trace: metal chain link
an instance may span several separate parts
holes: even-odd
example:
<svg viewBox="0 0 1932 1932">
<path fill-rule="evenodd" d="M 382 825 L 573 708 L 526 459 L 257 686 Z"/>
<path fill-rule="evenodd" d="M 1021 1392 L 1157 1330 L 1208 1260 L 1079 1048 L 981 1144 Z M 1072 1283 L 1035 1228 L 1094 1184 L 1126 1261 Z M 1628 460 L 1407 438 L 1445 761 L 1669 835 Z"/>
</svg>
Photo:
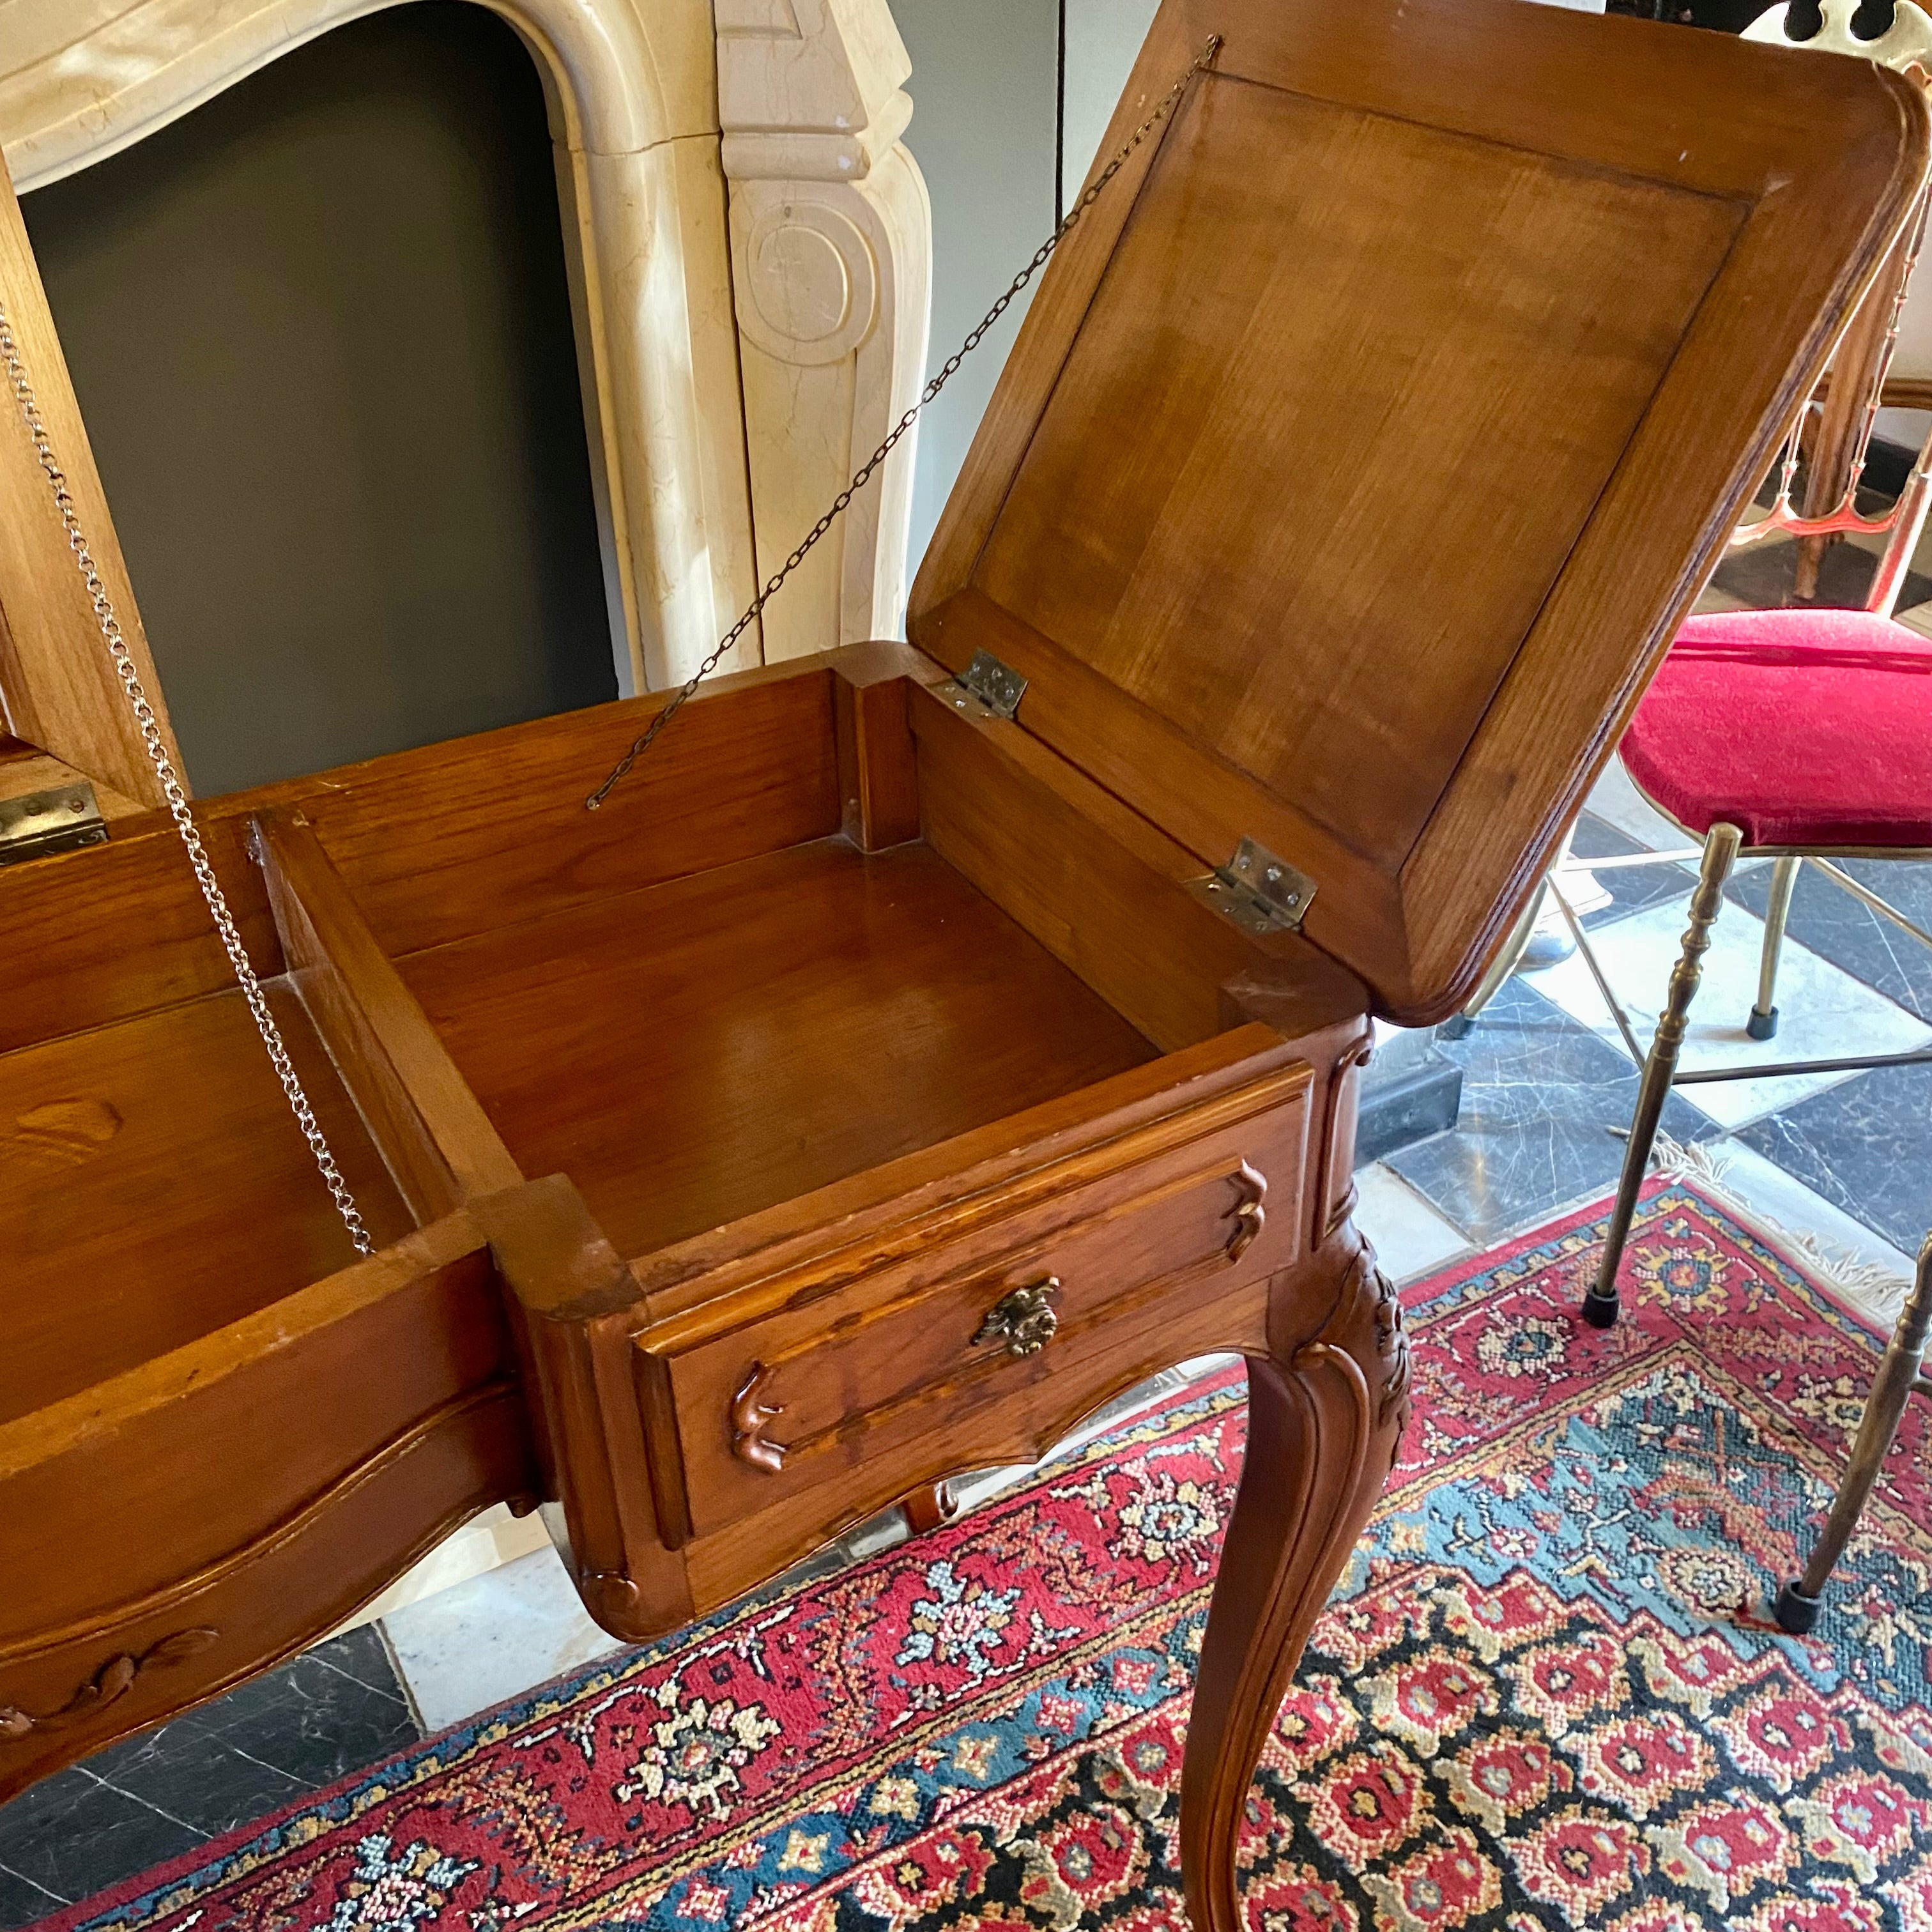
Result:
<svg viewBox="0 0 1932 1932">
<path fill-rule="evenodd" d="M 771 598 L 842 514 L 932 401 L 1038 272 L 1147 136 L 1177 108 L 1196 76 L 1208 68 L 1222 43 L 1220 34 L 1210 36 L 1189 66 L 1152 112 L 1090 183 L 1062 220 L 938 371 L 814 525 L 690 677 L 661 710 L 585 802 L 586 810 L 596 811 L 764 610 Z"/>
<path fill-rule="evenodd" d="M 141 737 L 214 925 L 289 1104 L 358 1255 L 371 1255 L 374 1246 L 298 1078 L 230 911 L 163 738 L 160 723 L 142 682 L 77 515 L 64 472 L 57 462 L 4 305 L 0 305 L 0 357 L 54 500 L 115 671 L 128 700 Z"/>
</svg>

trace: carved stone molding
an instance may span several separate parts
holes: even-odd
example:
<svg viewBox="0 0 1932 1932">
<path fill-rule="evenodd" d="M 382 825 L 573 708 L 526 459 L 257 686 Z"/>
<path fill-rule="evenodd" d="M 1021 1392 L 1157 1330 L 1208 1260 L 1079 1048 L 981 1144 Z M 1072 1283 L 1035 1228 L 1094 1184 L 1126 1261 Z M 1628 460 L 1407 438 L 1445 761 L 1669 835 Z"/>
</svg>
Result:
<svg viewBox="0 0 1932 1932">
<path fill-rule="evenodd" d="M 706 0 L 482 0 L 518 29 L 534 56 L 550 106 L 620 686 L 628 691 L 686 676 L 753 595 L 758 567 L 783 556 L 796 504 L 813 502 L 809 523 L 846 480 L 850 450 L 869 451 L 922 376 L 930 232 L 922 184 L 898 140 L 910 110 L 898 87 L 909 70 L 885 0 L 721 0 L 716 18 Z M 28 190 L 121 150 L 292 49 L 392 0 L 11 0 L 0 43 L 0 140 L 16 188 Z M 808 579 L 785 594 L 780 655 L 886 628 L 903 602 L 910 445 Z M 730 176 L 731 224 L 755 238 L 734 291 L 725 185 Z M 755 663 L 766 651 L 754 628 L 734 661 Z M 782 368 L 807 372 L 790 393 L 773 376 Z"/>
<path fill-rule="evenodd" d="M 769 576 L 811 529 L 832 499 L 916 398 L 923 379 L 929 314 L 930 208 L 922 177 L 900 139 L 912 110 L 902 86 L 910 65 L 884 0 L 718 0 L 719 99 L 760 575 Z M 836 642 L 897 634 L 903 616 L 914 440 L 908 436 L 800 572 L 804 580 L 765 614 L 766 657 L 796 656 L 829 644 L 822 614 L 838 613 Z"/>
</svg>

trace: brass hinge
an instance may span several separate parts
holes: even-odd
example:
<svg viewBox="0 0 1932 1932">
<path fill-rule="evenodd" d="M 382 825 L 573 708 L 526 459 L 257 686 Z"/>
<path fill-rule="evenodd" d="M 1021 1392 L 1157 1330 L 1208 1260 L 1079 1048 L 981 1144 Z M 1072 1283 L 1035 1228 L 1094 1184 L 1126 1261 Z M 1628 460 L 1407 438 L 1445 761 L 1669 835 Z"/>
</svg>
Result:
<svg viewBox="0 0 1932 1932">
<path fill-rule="evenodd" d="M 1188 884 L 1190 891 L 1244 931 L 1258 936 L 1298 929 L 1316 890 L 1316 881 L 1249 837 L 1242 838 L 1228 865 Z"/>
<path fill-rule="evenodd" d="M 82 779 L 48 790 L 0 800 L 0 866 L 16 863 L 106 842 L 109 834 L 91 784 Z"/>
<path fill-rule="evenodd" d="M 968 668 L 951 683 L 942 688 L 940 693 L 958 709 L 968 711 L 976 710 L 1004 719 L 1014 719 L 1029 680 L 983 649 L 976 651 Z"/>
</svg>

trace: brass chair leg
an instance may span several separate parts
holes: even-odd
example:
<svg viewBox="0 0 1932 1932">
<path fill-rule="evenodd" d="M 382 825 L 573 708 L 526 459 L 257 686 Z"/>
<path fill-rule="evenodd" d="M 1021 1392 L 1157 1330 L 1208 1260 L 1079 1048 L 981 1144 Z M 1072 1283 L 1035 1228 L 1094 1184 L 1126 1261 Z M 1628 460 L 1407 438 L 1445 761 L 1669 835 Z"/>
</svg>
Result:
<svg viewBox="0 0 1932 1932">
<path fill-rule="evenodd" d="M 1801 1577 L 1786 1581 L 1780 1590 L 1773 1609 L 1777 1622 L 1787 1632 L 1801 1634 L 1812 1629 L 1820 1616 L 1822 1591 L 1848 1544 L 1894 1440 L 1907 1401 L 1918 1384 L 1932 1325 L 1932 1234 L 1919 1252 L 1914 1283 L 1874 1380 L 1843 1483 L 1834 1497 L 1826 1524 Z"/>
<path fill-rule="evenodd" d="M 1769 1040 L 1777 1033 L 1778 1017 L 1774 996 L 1778 968 L 1792 895 L 1802 861 L 1798 856 L 1784 856 L 1774 861 L 1769 900 L 1765 918 L 1765 932 L 1757 998 L 1745 1024 L 1747 1034 L 1754 1040 Z"/>
<path fill-rule="evenodd" d="M 1515 971 L 1529 944 L 1548 896 L 1549 886 L 1546 877 L 1539 884 L 1467 1004 L 1450 1021 L 1443 1024 L 1448 1037 L 1462 1037 L 1480 1014 Z"/>
<path fill-rule="evenodd" d="M 1721 824 L 1713 826 L 1706 838 L 1698 884 L 1693 894 L 1681 955 L 1672 972 L 1666 1004 L 1644 1061 L 1639 1094 L 1616 1199 L 1598 1275 L 1584 1298 L 1581 1312 L 1591 1325 L 1606 1328 L 1615 1324 L 1618 1313 L 1617 1273 L 1688 1027 L 1688 1013 L 1701 979 L 1701 960 L 1710 943 L 1710 932 L 1723 903 L 1723 892 L 1742 842 L 1738 827 Z"/>
</svg>

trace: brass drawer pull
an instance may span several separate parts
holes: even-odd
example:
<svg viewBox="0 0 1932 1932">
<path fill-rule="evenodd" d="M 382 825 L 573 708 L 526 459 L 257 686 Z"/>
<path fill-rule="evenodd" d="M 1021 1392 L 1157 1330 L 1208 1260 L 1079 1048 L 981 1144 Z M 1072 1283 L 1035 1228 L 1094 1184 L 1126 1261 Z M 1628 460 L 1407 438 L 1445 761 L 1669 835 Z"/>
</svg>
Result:
<svg viewBox="0 0 1932 1932">
<path fill-rule="evenodd" d="M 1050 1299 L 1060 1290 L 1058 1277 L 1048 1276 L 1040 1282 L 1014 1289 L 992 1306 L 971 1340 L 974 1347 L 1000 1340 L 1010 1355 L 1022 1358 L 1039 1352 L 1058 1331 L 1058 1319 Z"/>
</svg>

